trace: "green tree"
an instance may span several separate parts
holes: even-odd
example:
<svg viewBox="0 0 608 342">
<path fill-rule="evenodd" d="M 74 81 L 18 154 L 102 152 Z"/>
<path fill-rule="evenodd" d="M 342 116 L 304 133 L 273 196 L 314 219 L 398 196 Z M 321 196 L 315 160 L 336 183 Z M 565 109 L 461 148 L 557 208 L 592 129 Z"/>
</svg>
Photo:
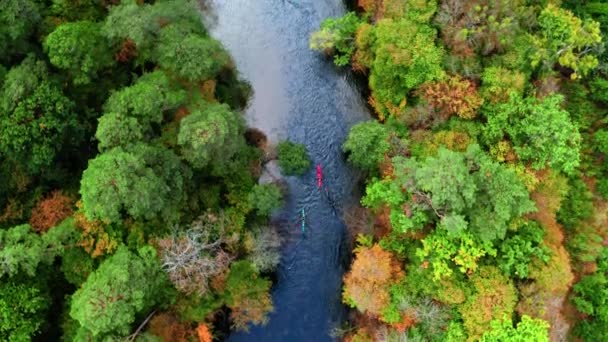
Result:
<svg viewBox="0 0 608 342">
<path fill-rule="evenodd" d="M 48 261 L 46 258 L 45 247 L 41 237 L 32 230 L 29 224 L 25 224 L 6 229 L 0 230 L 0 261 L 2 265 L 0 272 L 0 276 L 7 275 L 11 277 L 21 274 L 32 276 L 36 275 L 36 270 L 39 264 L 43 261 Z"/>
<path fill-rule="evenodd" d="M 242 131 L 243 124 L 242 119 L 239 114 L 234 112 L 225 104 L 207 103 L 198 103 L 190 114 L 181 120 L 178 136 L 178 144 L 181 148 L 181 154 L 194 168 L 202 168 L 207 166 L 212 163 L 216 165 L 220 165 L 230 159 L 237 151 L 243 142 Z"/>
<path fill-rule="evenodd" d="M 310 168 L 311 164 L 310 158 L 308 155 L 306 148 L 303 144 L 296 143 L 289 141 L 283 141 L 278 144 L 278 162 L 282 172 L 286 175 L 302 175 Z"/>
<path fill-rule="evenodd" d="M 126 0 L 116 6 L 112 6 L 104 23 L 102 31 L 112 44 L 119 45 L 128 40 L 135 44 L 138 63 L 142 64 L 146 61 L 154 61 L 155 47 L 161 34 L 161 29 L 171 23 L 179 23 L 193 32 L 204 34 L 205 32 L 199 13 L 190 1 L 186 0 L 166 1 L 140 5 L 134 0 Z"/>
<path fill-rule="evenodd" d="M 100 24 L 87 21 L 78 21 L 80 22 L 66 23 L 61 25 L 48 35 L 44 43 L 44 46 L 48 53 L 49 59 L 52 64 L 57 67 L 68 71 L 72 77 L 75 84 L 87 84 L 97 77 L 98 73 L 105 68 L 113 64 L 113 57 L 105 38 L 101 33 L 100 28 Z"/>
<path fill-rule="evenodd" d="M 599 23 L 592 20 L 582 20 L 574 15 L 569 11 L 550 3 L 539 15 L 538 20 L 541 30 L 539 37 L 534 36 L 532 40 L 536 50 L 532 56 L 532 65 L 537 66 L 543 62 L 545 68 L 551 69 L 556 62 L 573 70 L 571 78 L 575 79 L 586 75 L 600 63 L 594 53 L 598 54 L 602 39 Z"/>
<path fill-rule="evenodd" d="M 183 32 L 182 27 L 177 25 L 170 25 L 161 30 L 160 38 L 155 51 L 155 58 L 159 66 L 179 78 L 193 82 L 206 80 L 214 78 L 230 61 L 229 55 L 224 50 L 221 44 L 217 41 L 211 38 L 195 33 L 189 33 Z"/>
<path fill-rule="evenodd" d="M 601 341 L 608 338 L 608 248 L 604 248 L 597 262 L 598 268 L 594 274 L 585 276 L 573 287 L 574 296 L 573 301 L 577 309 L 584 314 L 588 315 L 588 319 L 580 321 L 575 328 L 575 334 L 587 341 Z"/>
<path fill-rule="evenodd" d="M 42 18 L 41 12 L 43 9 L 39 1 L 33 0 L 4 0 L 0 9 L 0 49 L 3 53 L 0 56 L 0 61 L 10 60 L 14 56 L 25 52 L 29 49 L 29 44 L 28 40 L 35 31 Z"/>
<path fill-rule="evenodd" d="M 321 23 L 321 27 L 319 31 L 313 33 L 310 38 L 309 43 L 310 49 L 321 51 L 334 55 L 334 61 L 335 65 L 340 66 L 348 65 L 355 51 L 355 34 L 362 21 L 355 12 L 350 12 L 343 16 L 338 18 L 327 18 Z"/>
<path fill-rule="evenodd" d="M 0 284 L 0 340 L 13 342 L 30 341 L 39 332 L 40 328 L 44 325 L 46 317 L 46 313 L 51 304 L 51 298 L 43 283 L 33 280 L 22 282 L 4 279 Z"/>
<path fill-rule="evenodd" d="M 600 152 L 604 154 L 608 154 L 608 130 L 604 129 L 599 129 L 601 130 L 596 131 L 593 137 L 594 139 L 596 149 Z"/>
<path fill-rule="evenodd" d="M 143 145 L 137 145 L 128 150 L 117 148 L 104 153 L 89 161 L 88 168 L 84 171 L 81 182 L 80 192 L 82 196 L 83 209 L 88 219 L 98 219 L 114 222 L 120 221 L 125 213 L 136 219 L 150 220 L 160 215 L 166 219 L 176 218 L 179 206 L 184 198 L 184 189 L 185 183 L 189 177 L 189 172 L 183 166 L 178 158 L 172 151 L 162 148 Z"/>
<path fill-rule="evenodd" d="M 233 325 L 236 329 L 243 330 L 247 330 L 250 323 L 257 324 L 265 324 L 268 320 L 267 315 L 272 309 L 272 301 L 269 294 L 271 283 L 270 281 L 261 277 L 255 267 L 248 261 L 241 260 L 233 263 L 230 268 L 226 284 L 225 300 L 227 305 L 231 310 L 231 317 Z"/>
<path fill-rule="evenodd" d="M 57 226 L 52 228 L 41 236 L 34 231 L 29 224 L 20 225 L 7 229 L 0 230 L 0 263 L 2 267 L 0 270 L 0 278 L 6 275 L 12 277 L 20 275 L 35 276 L 39 264 L 53 264 L 55 256 L 63 254 L 65 248 L 70 247 L 74 245 L 78 236 L 70 218 Z"/>
<path fill-rule="evenodd" d="M 270 215 L 273 210 L 281 207 L 282 203 L 282 194 L 280 188 L 273 184 L 264 184 L 260 185 L 255 185 L 252 189 L 248 196 L 248 200 L 251 206 L 257 210 L 258 214 L 265 216 Z"/>
<path fill-rule="evenodd" d="M 541 342 L 548 342 L 549 338 L 548 331 L 549 327 L 549 323 L 541 319 L 530 318 L 529 316 L 524 315 L 519 323 L 517 323 L 517 327 L 513 327 L 512 319 L 494 320 L 490 323 L 491 329 L 483 334 L 480 340 L 482 342 L 526 342 L 530 341 Z"/>
<path fill-rule="evenodd" d="M 156 253 L 152 247 L 147 247 L 140 249 L 138 254 L 133 253 L 123 246 L 118 249 L 116 253 L 101 263 L 98 269 L 92 273 L 84 284 L 72 296 L 70 316 L 79 322 L 82 330 L 91 334 L 97 340 L 107 335 L 124 336 L 130 332 L 130 326 L 139 314 L 145 313 L 158 305 L 165 305 L 169 303 L 168 298 L 170 284 L 166 275 L 161 269 L 156 258 Z"/>
<path fill-rule="evenodd" d="M 104 106 L 104 114 L 99 120 L 96 134 L 99 144 L 100 151 L 105 151 L 115 147 L 128 147 L 140 141 L 147 141 L 154 136 L 152 126 L 162 122 L 165 114 L 170 113 L 186 103 L 186 92 L 180 89 L 161 71 L 156 71 L 142 76 L 132 85 L 115 92 L 109 97 Z"/>
<path fill-rule="evenodd" d="M 437 281 L 451 276 L 455 267 L 462 273 L 471 273 L 477 271 L 479 259 L 487 255 L 496 256 L 496 251 L 490 243 L 482 243 L 468 232 L 462 232 L 455 237 L 450 235 L 443 229 L 437 230 L 425 237 L 422 241 L 423 247 L 416 250 L 416 255 L 423 260 L 428 260 L 433 272 L 433 280 Z"/>
<path fill-rule="evenodd" d="M 375 121 L 369 121 L 357 124 L 353 126 L 343 146 L 343 150 L 347 153 L 349 162 L 358 167 L 365 170 L 374 170 L 383 159 L 390 148 L 389 140 L 389 132 L 385 126 Z"/>
<path fill-rule="evenodd" d="M 378 22 L 375 28 L 375 41 L 373 47 L 375 58 L 372 64 L 369 82 L 372 92 L 374 108 L 383 118 L 392 113 L 396 114 L 403 110 L 408 92 L 424 82 L 442 78 L 444 74 L 442 67 L 443 50 L 435 45 L 436 31 L 428 25 L 418 24 L 406 19 L 397 20 L 383 19 Z"/>
<path fill-rule="evenodd" d="M 50 6 L 50 10 L 53 15 L 60 17 L 70 22 L 74 21 L 83 20 L 98 21 L 98 19 L 102 19 L 106 13 L 104 3 L 98 0 L 81 0 L 77 1 L 71 0 L 52 0 L 52 5 Z"/>
<path fill-rule="evenodd" d="M 407 189 L 411 196 L 410 205 L 414 211 L 418 210 L 429 211 L 440 221 L 442 229 L 446 229 L 453 237 L 468 229 L 482 241 L 487 241 L 504 238 L 509 223 L 514 219 L 534 210 L 534 206 L 525 187 L 514 171 L 492 160 L 480 150 L 478 145 L 472 144 L 464 154 L 440 148 L 437 157 L 430 157 L 421 162 L 414 158 L 406 159 L 399 157 L 394 158 L 396 180 L 401 187 Z"/>
<path fill-rule="evenodd" d="M 2 97 L 0 101 L 0 153 L 21 163 L 30 173 L 36 173 L 51 165 L 68 132 L 77 127 L 77 122 L 73 112 L 74 105 L 50 79 L 45 64 L 30 57 L 25 60 L 18 66 L 12 68 L 8 73 L 1 91 Z"/>
<path fill-rule="evenodd" d="M 516 234 L 512 234 L 499 244 L 498 264 L 499 268 L 506 274 L 510 276 L 514 276 L 518 278 L 528 278 L 530 263 L 533 257 L 539 258 L 546 263 L 550 260 L 550 251 L 547 247 L 543 245 L 543 239 L 545 234 L 542 228 L 537 223 L 533 222 L 527 222 L 519 227 Z"/>
<path fill-rule="evenodd" d="M 484 133 L 487 139 L 492 142 L 496 142 L 505 136 L 509 137 L 520 159 L 532 162 L 532 166 L 537 169 L 542 169 L 548 165 L 558 170 L 571 174 L 579 166 L 581 137 L 576 126 L 572 123 L 569 113 L 561 108 L 563 97 L 559 95 L 548 96 L 541 100 L 529 97 L 524 99 L 512 93 L 508 103 L 499 104 L 491 107 L 485 112 L 488 121 Z"/>
</svg>

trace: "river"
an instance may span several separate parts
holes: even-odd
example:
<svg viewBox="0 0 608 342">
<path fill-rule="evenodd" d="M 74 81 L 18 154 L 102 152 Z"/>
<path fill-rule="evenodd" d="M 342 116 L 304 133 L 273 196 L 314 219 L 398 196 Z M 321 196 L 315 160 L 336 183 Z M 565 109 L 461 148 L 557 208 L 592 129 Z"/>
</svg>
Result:
<svg viewBox="0 0 608 342">
<path fill-rule="evenodd" d="M 304 177 L 287 177 L 289 193 L 285 206 L 277 216 L 286 237 L 281 261 L 277 273 L 277 282 L 272 291 L 274 309 L 266 326 L 252 326 L 249 332 L 236 332 L 229 335 L 228 341 L 332 341 L 330 331 L 344 320 L 346 311 L 341 302 L 341 280 L 350 252 L 346 247 L 346 231 L 340 212 L 342 206 L 355 198 L 357 175 L 345 162 L 340 148 L 352 124 L 370 117 L 351 73 L 337 71 L 330 60 L 308 49 L 308 38 L 324 18 L 342 15 L 346 9 L 342 0 L 209 0 L 212 19 L 206 18 L 211 34 L 223 43 L 231 54 L 242 77 L 250 82 L 254 93 L 246 112 L 248 124 L 265 132 L 272 142 L 287 139 L 305 144 L 314 164 L 322 164 L 327 193 L 317 190 L 314 166 Z M 300 231 L 299 220 L 301 208 L 305 210 L 307 227 L 305 234 Z"/>
</svg>

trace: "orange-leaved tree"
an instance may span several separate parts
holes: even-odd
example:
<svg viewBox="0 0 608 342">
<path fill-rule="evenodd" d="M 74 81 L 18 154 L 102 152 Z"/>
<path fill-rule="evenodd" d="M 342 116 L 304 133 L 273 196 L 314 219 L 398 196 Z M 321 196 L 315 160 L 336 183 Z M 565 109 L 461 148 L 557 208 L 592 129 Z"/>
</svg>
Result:
<svg viewBox="0 0 608 342">
<path fill-rule="evenodd" d="M 379 245 L 376 244 L 371 247 L 367 247 L 361 246 L 356 249 L 355 258 L 350 271 L 344 278 L 344 285 L 343 298 L 344 302 L 364 313 L 374 316 L 379 317 L 383 309 L 388 305 L 390 300 L 389 287 L 403 278 L 404 273 L 400 264 L 393 254 L 382 249 Z"/>
</svg>

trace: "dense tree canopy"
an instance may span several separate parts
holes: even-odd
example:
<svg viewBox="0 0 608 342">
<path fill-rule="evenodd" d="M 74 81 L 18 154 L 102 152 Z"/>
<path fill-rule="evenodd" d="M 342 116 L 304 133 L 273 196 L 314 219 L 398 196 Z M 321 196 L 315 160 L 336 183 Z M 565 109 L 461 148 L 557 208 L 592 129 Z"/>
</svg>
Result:
<svg viewBox="0 0 608 342">
<path fill-rule="evenodd" d="M 178 143 L 181 148 L 181 152 L 184 158 L 195 168 L 202 168 L 212 163 L 221 164 L 222 160 L 227 159 L 234 155 L 239 147 L 242 139 L 238 137 L 242 134 L 242 123 L 241 118 L 226 105 L 222 105 L 210 103 L 200 103 L 191 113 L 180 122 L 180 127 L 178 137 Z"/>
<path fill-rule="evenodd" d="M 372 170 L 377 167 L 379 163 L 383 160 L 390 147 L 388 140 L 389 136 L 388 130 L 382 125 L 373 121 L 356 124 L 351 130 L 343 146 L 343 150 L 349 154 L 348 159 L 352 164 L 362 169 L 368 170 Z"/>
<path fill-rule="evenodd" d="M 141 250 L 136 254 L 121 246 L 115 254 L 103 262 L 96 271 L 92 273 L 82 287 L 75 292 L 73 296 L 70 315 L 79 322 L 83 334 L 90 333 L 93 339 L 99 339 L 107 335 L 126 336 L 130 330 L 130 324 L 134 322 L 136 315 L 142 313 L 166 299 L 163 288 L 168 280 L 155 259 L 154 250 L 150 247 Z"/>
<path fill-rule="evenodd" d="M 379 120 L 353 125 L 343 148 L 350 163 L 368 173 L 361 208 L 352 208 L 345 214 L 346 222 L 358 243 L 351 269 L 344 277 L 343 300 L 358 311 L 346 340 L 511 341 L 551 341 L 574 339 L 593 341 L 606 339 L 604 309 L 605 266 L 602 243 L 608 236 L 604 214 L 608 195 L 606 104 L 608 53 L 604 52 L 605 26 L 608 22 L 608 7 L 600 1 L 416 0 L 360 0 L 346 16 L 327 19 L 310 38 L 310 48 L 332 55 L 337 66 L 351 65 L 353 71 L 369 79 L 369 102 Z M 361 272 L 362 265 L 386 265 L 385 254 L 367 252 L 364 264 L 360 257 L 373 245 L 395 256 L 394 275 L 404 269 L 406 277 L 379 282 L 376 270 Z"/>
<path fill-rule="evenodd" d="M 7 74 L 2 89 L 2 97 L 0 103 L 0 153 L 7 157 L 15 160 L 24 165 L 29 172 L 36 173 L 51 165 L 57 152 L 66 140 L 68 132 L 72 129 L 76 128 L 77 124 L 73 111 L 74 103 L 65 96 L 59 86 L 50 80 L 47 69 L 42 61 L 37 61 L 32 57 L 28 57 L 17 67 L 12 68 Z"/>
<path fill-rule="evenodd" d="M 117 340 L 132 335 L 139 325 L 145 330 L 133 334 L 130 339 L 195 338 L 198 324 L 206 340 L 212 337 L 215 313 L 232 310 L 231 324 L 239 329 L 264 322 L 272 307 L 268 274 L 278 265 L 280 240 L 267 221 L 271 211 L 281 206 L 283 193 L 275 184 L 256 185 L 263 162 L 261 150 L 246 143 L 242 112 L 250 92 L 223 46 L 207 34 L 199 3 L 189 0 L 124 1 L 74 0 L 6 0 L 0 6 L 0 238 L 0 339 L 9 341 L 48 340 L 82 341 Z M 165 316 L 175 318 L 172 324 L 160 324 Z"/>
<path fill-rule="evenodd" d="M 85 84 L 91 82 L 103 68 L 112 65 L 113 61 L 111 51 L 109 50 L 107 41 L 100 31 L 100 24 L 87 21 L 81 21 L 61 25 L 48 36 L 45 41 L 45 47 L 48 51 L 50 62 L 55 66 L 59 68 L 68 70 L 76 84 Z"/>
<path fill-rule="evenodd" d="M 161 215 L 167 218 L 174 217 L 174 211 L 179 205 L 182 199 L 182 190 L 186 181 L 183 168 L 178 158 L 173 152 L 157 147 L 142 145 L 136 145 L 132 149 L 126 150 L 117 148 L 107 152 L 90 161 L 89 166 L 83 173 L 81 188 L 81 192 L 84 211 L 89 219 L 99 219 L 114 222 L 120 221 L 125 213 L 135 218 L 148 220 Z"/>
<path fill-rule="evenodd" d="M 485 132 L 490 140 L 497 140 L 507 135 L 514 145 L 514 149 L 522 160 L 532 162 L 532 166 L 537 169 L 545 167 L 547 163 L 552 167 L 562 170 L 567 173 L 572 173 L 579 164 L 580 158 L 579 152 L 581 137 L 576 127 L 572 122 L 568 113 L 560 107 L 563 99 L 560 95 L 550 96 L 542 100 L 531 98 L 522 99 L 514 94 L 508 103 L 498 105 L 486 112 L 488 122 Z"/>
</svg>

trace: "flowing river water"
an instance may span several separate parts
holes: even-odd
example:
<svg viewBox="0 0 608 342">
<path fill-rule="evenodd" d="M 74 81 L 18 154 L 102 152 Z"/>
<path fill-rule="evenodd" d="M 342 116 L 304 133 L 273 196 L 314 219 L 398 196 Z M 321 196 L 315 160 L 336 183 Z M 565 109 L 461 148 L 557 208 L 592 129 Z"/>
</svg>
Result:
<svg viewBox="0 0 608 342">
<path fill-rule="evenodd" d="M 344 14 L 345 8 L 342 0 L 210 0 L 206 21 L 212 35 L 223 43 L 231 54 L 242 77 L 250 82 L 254 93 L 246 112 L 248 124 L 263 131 L 273 143 L 286 139 L 305 144 L 314 164 L 322 164 L 325 190 L 317 189 L 314 167 L 302 177 L 287 177 L 289 192 L 285 207 L 276 215 L 286 239 L 277 275 L 277 282 L 272 291 L 274 309 L 266 326 L 252 326 L 249 332 L 232 333 L 227 340 L 234 341 L 332 341 L 331 330 L 342 323 L 346 312 L 341 302 L 341 279 L 350 254 L 346 247 L 346 230 L 341 218 L 341 208 L 355 198 L 357 174 L 345 164 L 341 146 L 351 126 L 357 122 L 369 118 L 369 113 L 351 74 L 337 71 L 331 61 L 308 48 L 308 38 L 324 18 Z M 299 222 L 302 208 L 306 214 L 306 232 L 302 234 Z"/>
</svg>

